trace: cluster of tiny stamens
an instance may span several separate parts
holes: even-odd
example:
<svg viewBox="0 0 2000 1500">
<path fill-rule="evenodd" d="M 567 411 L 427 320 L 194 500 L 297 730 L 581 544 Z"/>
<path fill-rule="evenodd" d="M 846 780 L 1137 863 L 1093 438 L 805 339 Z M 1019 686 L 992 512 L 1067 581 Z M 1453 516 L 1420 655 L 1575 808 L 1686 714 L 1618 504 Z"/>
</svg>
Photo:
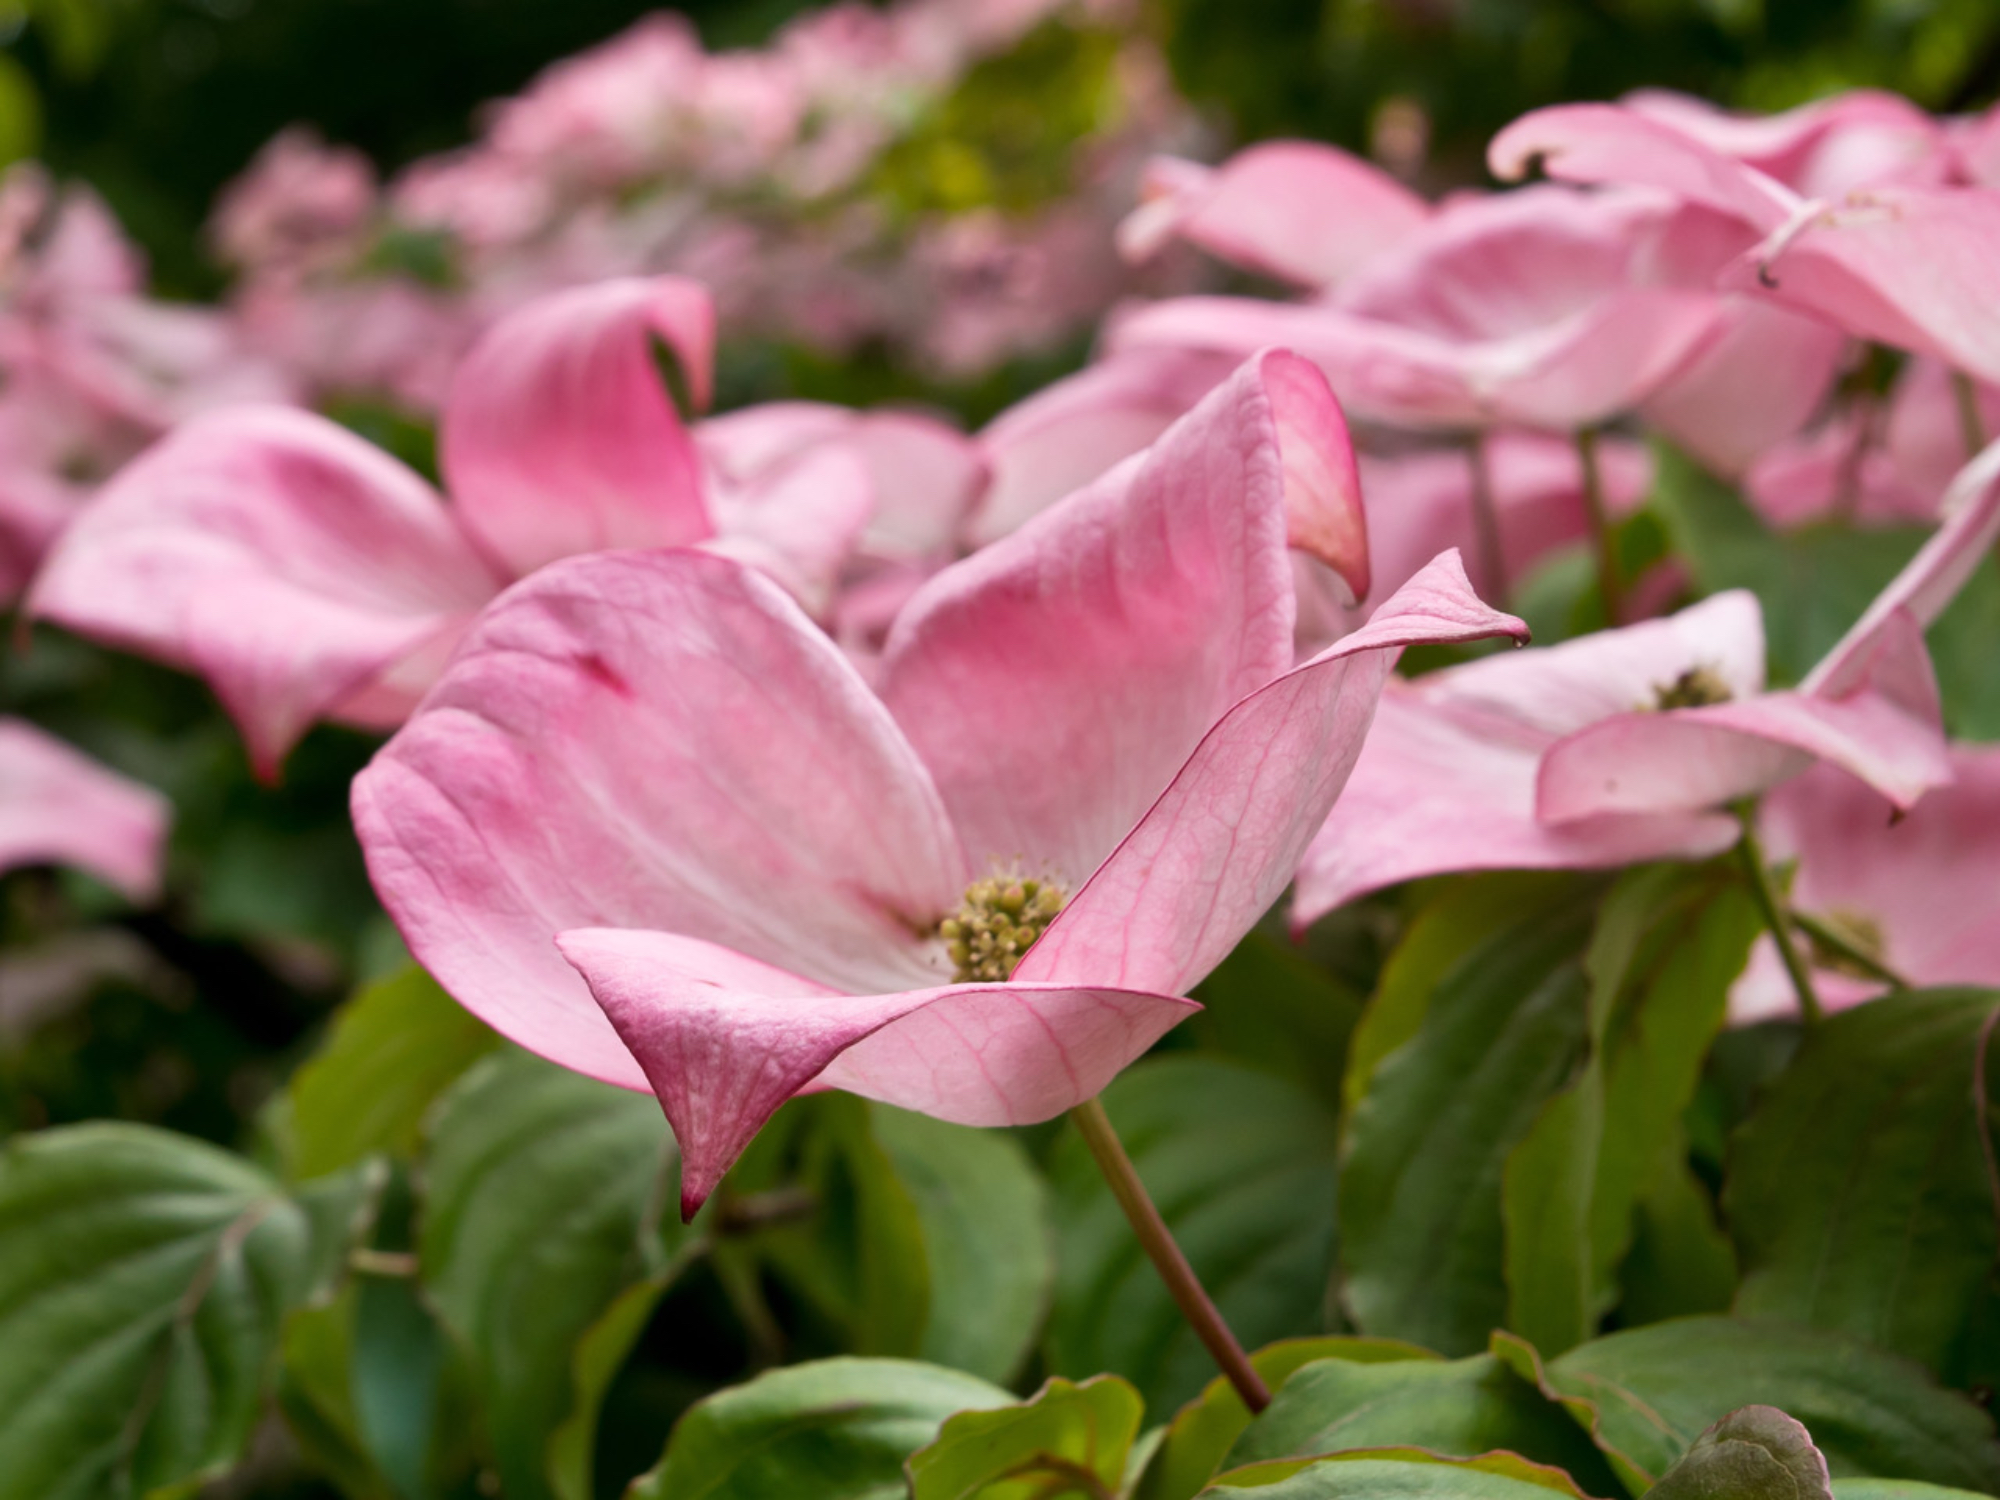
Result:
<svg viewBox="0 0 2000 1500">
<path fill-rule="evenodd" d="M 1002 982 L 1008 979 L 1024 955 L 1060 911 L 1066 898 L 1061 889 L 1049 881 L 1002 875 L 977 881 L 968 887 L 959 910 L 940 922 L 937 930 L 955 967 L 954 982 Z"/>
<path fill-rule="evenodd" d="M 1704 666 L 1695 666 L 1681 673 L 1670 683 L 1655 685 L 1655 702 L 1650 707 L 1659 710 L 1700 707 L 1729 702 L 1733 697 L 1730 687 L 1714 669 Z"/>
</svg>

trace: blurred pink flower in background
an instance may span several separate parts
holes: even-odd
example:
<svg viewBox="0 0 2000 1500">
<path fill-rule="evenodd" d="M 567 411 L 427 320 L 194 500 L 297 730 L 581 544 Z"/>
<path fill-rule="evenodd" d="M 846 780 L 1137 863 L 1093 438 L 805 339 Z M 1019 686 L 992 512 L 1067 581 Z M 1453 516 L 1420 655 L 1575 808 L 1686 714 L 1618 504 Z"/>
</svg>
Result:
<svg viewBox="0 0 2000 1500">
<path fill-rule="evenodd" d="M 684 425 L 654 366 L 652 340 L 667 342 L 697 404 L 707 399 L 714 323 L 704 293 L 684 280 L 609 281 L 542 299 L 497 325 L 458 371 L 443 418 L 440 448 L 450 505 L 397 460 L 333 423 L 305 412 L 246 406 L 192 423 L 119 475 L 66 538 L 36 582 L 29 609 L 79 632 L 202 673 L 241 727 L 259 772 L 270 778 L 299 733 L 321 716 L 382 728 L 398 724 L 434 678 L 473 615 L 508 582 L 560 557 L 608 548 L 703 544 L 764 568 L 822 612 L 870 529 L 890 558 L 932 557 L 929 534 L 897 553 L 898 526 L 948 533 L 978 473 L 977 460 L 948 427 L 917 415 L 802 422 L 799 409 L 737 414 L 703 444 Z M 754 422 L 790 427 L 790 439 L 752 457 L 744 437 Z M 875 507 L 875 494 L 894 495 L 902 510 Z M 948 520 L 925 513 L 935 490 Z"/>
<path fill-rule="evenodd" d="M 87 871 L 136 902 L 148 902 L 158 893 L 170 808 L 165 798 L 156 791 L 108 769 L 62 741 L 19 719 L 0 718 L 0 870 L 43 864 L 65 865 Z"/>
<path fill-rule="evenodd" d="M 1550 175 L 1572 182 L 1651 186 L 1738 224 L 1757 241 L 1723 268 L 1718 285 L 1811 315 L 1851 335 L 1932 357 L 1983 379 L 2000 380 L 2000 312 L 1984 293 L 1986 274 L 2000 240 L 2000 193 L 1947 181 L 1951 159 L 1938 132 L 1932 155 L 1880 151 L 1878 124 L 1863 122 L 1871 144 L 1809 176 L 1800 191 L 1715 144 L 1714 134 L 1682 113 L 1665 118 L 1640 106 L 1582 104 L 1535 110 L 1495 136 L 1488 159 L 1497 176 L 1516 179 L 1537 163 Z"/>
<path fill-rule="evenodd" d="M 275 367 L 248 355 L 229 320 L 211 310 L 165 303 L 145 297 L 143 263 L 104 205 L 85 187 L 57 190 L 35 163 L 21 163 L 0 178 L 0 600 L 11 601 L 99 481 L 160 434 L 198 412 L 246 400 L 286 400 L 291 388 Z"/>
<path fill-rule="evenodd" d="M 1198 135 L 1128 4 L 1064 1 L 906 0 L 884 9 L 849 3 L 796 17 L 761 48 L 709 53 L 685 17 L 655 14 L 595 49 L 552 65 L 519 96 L 493 104 L 473 145 L 411 164 L 383 191 L 354 156 L 294 131 L 275 139 L 219 207 L 212 238 L 241 272 L 233 301 L 255 342 L 317 394 L 386 397 L 422 412 L 441 403 L 455 362 L 486 327 L 529 299 L 574 283 L 669 272 L 709 283 L 727 336 L 799 342 L 836 356 L 878 342 L 935 376 L 970 379 L 1016 356 L 1049 353 L 1084 331 L 1139 280 L 1113 249 L 1112 233 L 1148 152 Z M 1067 145 L 1066 181 L 1045 185 L 1037 202 L 997 201 L 978 152 L 960 140 L 923 138 L 954 90 L 981 61 L 1006 54 L 1049 26 L 1073 38 L 1109 37 L 1115 50 L 1082 136 Z M 922 201 L 941 171 L 950 206 Z"/>
</svg>

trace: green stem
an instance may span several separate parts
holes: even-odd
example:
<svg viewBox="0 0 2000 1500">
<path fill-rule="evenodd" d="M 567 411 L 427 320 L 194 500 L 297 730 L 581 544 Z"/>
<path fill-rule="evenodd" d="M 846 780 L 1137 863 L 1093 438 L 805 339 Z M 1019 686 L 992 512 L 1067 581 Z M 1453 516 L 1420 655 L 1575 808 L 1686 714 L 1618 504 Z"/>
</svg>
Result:
<svg viewBox="0 0 2000 1500">
<path fill-rule="evenodd" d="M 1575 436 L 1582 477 L 1582 495 L 1595 558 L 1597 575 L 1606 624 L 1615 627 L 1621 622 L 1623 610 L 1622 588 L 1612 532 L 1607 511 L 1597 450 L 1597 432 L 1590 428 L 1581 428 Z"/>
<path fill-rule="evenodd" d="M 1909 981 L 1839 933 L 1836 929 L 1803 912 L 1793 911 L 1791 917 L 1793 925 L 1806 934 L 1816 946 L 1843 959 L 1870 977 L 1888 984 L 1899 991 L 1913 988 Z"/>
<path fill-rule="evenodd" d="M 1754 897 L 1772 935 L 1797 996 L 1805 1023 L 1811 1027 L 1823 1019 L 1824 1011 L 1793 935 L 1793 921 L 1773 881 L 1754 827 L 1754 810 L 1746 806 L 1738 809 L 1742 833 L 1737 847 Z"/>
<path fill-rule="evenodd" d="M 1475 549 L 1481 584 L 1489 603 L 1502 610 L 1508 609 L 1509 581 L 1507 577 L 1501 532 L 1484 433 L 1474 433 L 1468 441 L 1467 454 L 1470 471 L 1470 493 Z"/>
<path fill-rule="evenodd" d="M 1961 432 L 1969 460 L 1985 448 L 1987 441 L 1979 405 L 1977 388 L 1971 376 L 1960 370 L 1954 370 L 1951 377 Z"/>
<path fill-rule="evenodd" d="M 414 1252 L 381 1250 L 363 1247 L 349 1251 L 348 1268 L 359 1275 L 393 1279 L 404 1279 L 416 1276 L 419 1271 L 418 1257 Z"/>
<path fill-rule="evenodd" d="M 1146 1191 L 1099 1100 L 1091 1099 L 1069 1111 L 1116 1199 L 1180 1311 L 1247 1408 L 1257 1414 L 1271 1403 L 1268 1389 L 1201 1284 Z"/>
</svg>

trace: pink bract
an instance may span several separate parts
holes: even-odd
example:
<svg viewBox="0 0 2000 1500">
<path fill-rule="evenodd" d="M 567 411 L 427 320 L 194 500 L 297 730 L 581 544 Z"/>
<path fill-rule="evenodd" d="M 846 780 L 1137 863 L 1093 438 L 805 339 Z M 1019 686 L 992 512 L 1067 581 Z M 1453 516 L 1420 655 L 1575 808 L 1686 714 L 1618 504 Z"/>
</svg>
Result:
<svg viewBox="0 0 2000 1500">
<path fill-rule="evenodd" d="M 1767 852 L 1777 862 L 1797 861 L 1789 895 L 1793 908 L 1824 924 L 1913 985 L 2000 985 L 2000 748 L 1955 746 L 1950 754 L 1953 779 L 1900 818 L 1869 787 L 1820 767 L 1775 790 L 1761 809 L 1760 824 Z M 1740 1023 L 1796 1013 L 1796 995 L 1767 936 L 1731 992 L 1731 1018 Z M 1815 962 L 1814 988 L 1828 1009 L 1843 1008 L 1882 993 L 1887 986 L 1831 954 L 1806 945 Z"/>
<path fill-rule="evenodd" d="M 1822 760 L 1833 764 L 1903 809 L 1949 778 L 1932 676 L 1919 631 L 1942 606 L 1935 565 L 1920 557 L 1797 691 L 1765 691 L 1761 611 L 1747 592 L 1722 593 L 1669 617 L 1510 657 L 1490 658 L 1435 673 L 1389 691 L 1346 794 L 1302 860 L 1293 911 L 1300 926 L 1365 892 L 1419 876 L 1466 869 L 1610 867 L 1655 858 L 1698 858 L 1720 852 L 1736 839 L 1735 819 L 1724 811 Z M 1909 583 L 1910 572 L 1927 569 L 1930 586 Z"/>
<path fill-rule="evenodd" d="M 0 719 L 0 870 L 47 863 L 74 866 L 100 878 L 135 901 L 148 901 L 157 895 L 170 808 L 160 793 L 107 768 L 24 720 Z"/>
<path fill-rule="evenodd" d="M 1318 362 L 1351 410 L 1368 418 L 1416 428 L 1471 429 L 1514 424 L 1566 433 L 1604 421 L 1651 395 L 1717 335 L 1717 300 L 1710 291 L 1655 274 L 1654 245 L 1671 225 L 1676 205 L 1659 193 L 1589 194 L 1545 187 L 1455 203 L 1344 281 L 1325 302 L 1301 305 L 1218 297 L 1177 299 L 1132 311 L 1114 323 L 1108 339 L 1112 350 L 1175 349 L 1237 355 L 1264 344 L 1285 343 Z"/>
<path fill-rule="evenodd" d="M 1209 970 L 1274 900 L 1345 777 L 1400 645 L 1521 631 L 1472 597 L 1453 558 L 1439 559 L 1343 643 L 1294 669 L 1289 537 L 1307 516 L 1316 535 L 1361 537 L 1358 496 L 1331 478 L 1353 472 L 1344 426 L 1323 382 L 1298 358 L 1272 352 L 1251 362 L 1147 450 L 1005 539 L 932 577 L 897 617 L 875 691 L 786 595 L 729 561 L 688 551 L 599 555 L 546 568 L 489 609 L 420 711 L 355 783 L 355 816 L 378 890 L 419 958 L 467 1006 L 520 1043 L 578 1071 L 658 1094 L 683 1148 L 683 1210 L 693 1212 L 771 1111 L 801 1088 L 833 1085 L 970 1124 L 1039 1119 L 1087 1099 L 1191 1008 L 1179 995 Z M 980 878 L 1011 874 L 1055 882 L 1070 900 L 1003 983 L 957 978 L 937 929 Z"/>
<path fill-rule="evenodd" d="M 238 722 L 260 774 L 273 777 L 288 748 L 312 721 L 329 716 L 381 728 L 397 724 L 432 681 L 472 617 L 510 581 L 555 558 L 607 548 L 705 544 L 764 568 L 822 611 L 875 514 L 874 495 L 896 493 L 920 513 L 930 486 L 961 487 L 978 464 L 964 440 L 937 423 L 913 417 L 851 418 L 806 443 L 798 432 L 754 463 L 737 453 L 726 470 L 713 470 L 655 371 L 654 340 L 671 350 L 695 400 L 706 399 L 714 328 L 704 295 L 690 283 L 663 278 L 602 283 L 544 297 L 496 326 L 463 364 L 444 414 L 440 450 L 450 504 L 402 464 L 333 423 L 305 412 L 243 407 L 194 421 L 120 474 L 57 547 L 33 589 L 30 611 L 86 634 L 202 673 Z M 709 445 L 726 456 L 752 416 L 740 414 Z"/>
<path fill-rule="evenodd" d="M 1937 358 L 1988 380 L 2000 380 L 2000 314 L 1981 288 L 2000 239 L 2000 194 L 1985 188 L 1943 186 L 1929 180 L 1943 170 L 1883 182 L 1865 168 L 1846 181 L 1815 183 L 1816 196 L 1805 196 L 1706 139 L 1712 133 L 1630 107 L 1582 104 L 1533 111 L 1501 132 L 1489 148 L 1489 165 L 1501 178 L 1521 177 L 1533 163 L 1567 182 L 1652 186 L 1742 225 L 1762 241 L 1724 269 L 1719 286 L 1771 299 L 1852 334 Z"/>
<path fill-rule="evenodd" d="M 1721 851 L 1736 835 L 1725 806 L 1768 790 L 1820 760 L 1834 765 L 1903 811 L 1951 777 L 1922 630 L 1937 618 L 2000 537 L 2000 442 L 1960 472 L 1942 506 L 1947 520 L 1794 691 L 1764 692 L 1761 614 L 1754 596 L 1739 591 L 1717 595 L 1672 617 L 1434 673 L 1388 691 L 1346 793 L 1302 859 L 1293 918 L 1300 926 L 1367 891 L 1420 876 L 1464 869 L 1609 867 L 1654 858 L 1696 858 Z"/>
<path fill-rule="evenodd" d="M 1140 206 L 1119 228 L 1119 246 L 1129 256 L 1140 259 L 1157 252 L 1169 239 L 1180 238 L 1230 262 L 1309 289 L 1331 288 L 1419 229 L 1431 216 L 1431 206 L 1377 167 L 1335 147 L 1304 141 L 1272 141 L 1249 147 L 1214 169 L 1175 158 L 1158 158 L 1148 164 Z"/>
</svg>

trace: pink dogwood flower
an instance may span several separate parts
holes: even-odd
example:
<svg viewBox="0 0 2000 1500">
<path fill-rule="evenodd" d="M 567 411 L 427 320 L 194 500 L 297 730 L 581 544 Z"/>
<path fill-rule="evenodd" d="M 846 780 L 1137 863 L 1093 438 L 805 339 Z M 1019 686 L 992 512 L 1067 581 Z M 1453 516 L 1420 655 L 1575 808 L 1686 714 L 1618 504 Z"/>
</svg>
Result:
<svg viewBox="0 0 2000 1500">
<path fill-rule="evenodd" d="M 495 327 L 462 365 L 442 421 L 440 456 L 450 503 L 397 461 L 335 424 L 301 411 L 243 408 L 191 423 L 121 474 L 65 538 L 33 587 L 30 610 L 84 634 L 202 673 L 240 726 L 259 772 L 270 777 L 303 729 L 323 716 L 383 729 L 399 723 L 437 674 L 465 626 L 506 584 L 559 557 L 609 548 L 701 543 L 766 568 L 815 606 L 824 606 L 842 563 L 870 520 L 875 482 L 863 454 L 836 442 L 739 471 L 713 472 L 654 369 L 653 339 L 671 348 L 698 404 L 706 401 L 713 324 L 705 294 L 692 283 L 663 278 L 604 283 L 542 298 Z"/>
<path fill-rule="evenodd" d="M 1730 846 L 1740 829 L 1723 808 L 1766 791 L 1819 761 L 1834 765 L 1904 811 L 1951 776 L 1922 629 L 1937 618 L 2000 535 L 2000 443 L 1962 471 L 1945 503 L 1947 521 L 1795 690 L 1765 691 L 1761 609 L 1747 591 L 1721 593 L 1675 615 L 1549 647 L 1446 669 L 1388 690 L 1347 790 L 1300 863 L 1292 917 L 1300 926 L 1370 890 L 1426 875 L 1469 869 L 1608 867 L 1652 859 L 1707 857 Z"/>
<path fill-rule="evenodd" d="M 1935 521 L 1948 485 L 1968 459 L 1965 416 L 1951 371 L 1935 360 L 1918 357 L 1903 370 L 1884 403 L 1863 396 L 1814 429 L 1761 455 L 1744 476 L 1744 495 L 1773 526 L 1788 527 L 1827 517 L 1842 517 L 1864 525 Z M 2000 387 L 1980 381 L 1972 391 L 1982 432 L 2000 432 Z"/>
<path fill-rule="evenodd" d="M 1640 90 L 1626 96 L 1622 106 L 1688 135 L 1714 151 L 1754 169 L 1806 197 L 1819 197 L 1891 181 L 1940 181 L 1951 169 L 1945 126 L 1901 95 L 1858 88 L 1777 113 L 1762 115 L 1727 111 L 1697 97 L 1664 90 Z"/>
<path fill-rule="evenodd" d="M 1665 195 L 1641 192 L 1591 195 L 1546 186 L 1497 197 L 1461 199 L 1348 277 L 1321 302 L 1294 305 L 1227 297 L 1184 297 L 1132 311 L 1112 325 L 1108 341 L 1113 352 L 1158 346 L 1237 354 L 1265 343 L 1283 342 L 1319 362 L 1346 403 L 1359 415 L 1400 426 L 1462 430 L 1514 424 L 1564 432 L 1602 423 L 1652 394 L 1716 334 L 1716 297 L 1657 272 L 1653 261 L 1677 206 Z"/>
<path fill-rule="evenodd" d="M 1718 285 L 1808 313 L 1854 336 L 1929 355 L 1988 380 L 2000 380 L 2000 310 L 1985 292 L 1987 271 L 2000 240 L 2000 191 L 1916 181 L 1863 179 L 1807 197 L 1683 127 L 1631 107 L 1583 104 L 1535 110 L 1495 136 L 1488 163 L 1501 178 L 1521 177 L 1537 161 L 1551 176 L 1574 182 L 1651 186 L 1745 226 L 1759 240 L 1721 271 Z"/>
<path fill-rule="evenodd" d="M 1118 247 L 1131 259 L 1147 259 L 1176 237 L 1228 262 L 1312 290 L 1330 289 L 1416 233 L 1431 218 L 1432 207 L 1381 169 L 1338 148 L 1308 141 L 1272 141 L 1250 146 L 1215 168 L 1168 156 L 1148 162 L 1138 207 L 1119 228 Z"/>
<path fill-rule="evenodd" d="M 1915 985 L 2000 985 L 2000 777 L 2000 747 L 1954 746 L 1950 753 L 1953 782 L 1930 793 L 1905 816 L 1895 818 L 1879 796 L 1859 782 L 1819 766 L 1774 791 L 1760 808 L 1759 827 L 1765 850 L 1774 861 L 1796 863 L 1787 904 L 1833 940 L 1807 938 L 1804 947 L 1813 967 L 1813 987 L 1827 1010 L 1844 1008 L 1883 993 L 1890 984 L 1867 966 L 1870 962 Z M 1731 1019 L 1743 1023 L 1796 1013 L 1798 999 L 1768 934 L 1760 940 L 1730 996 Z"/>
<path fill-rule="evenodd" d="M 208 310 L 164 304 L 143 294 L 144 263 L 104 204 L 84 187 L 57 189 L 35 163 L 16 163 L 0 181 L 0 601 L 13 602 L 46 552 L 103 479 L 163 432 L 195 412 L 242 399 L 283 400 L 290 392 L 276 370 L 248 356 L 231 323 Z"/>
<path fill-rule="evenodd" d="M 1520 302 L 1521 287 L 1544 284 L 1565 317 L 1577 295 L 1588 301 L 1596 267 L 1574 281 L 1574 253 L 1548 225 L 1548 247 L 1507 250 L 1518 208 L 1495 208 L 1468 193 L 1433 209 L 1374 165 L 1313 142 L 1263 142 L 1212 168 L 1160 157 L 1148 175 L 1150 198 L 1125 222 L 1120 242 L 1129 254 L 1147 254 L 1174 235 L 1239 265 L 1315 290 L 1321 306 L 1346 307 L 1350 281 L 1398 280 L 1398 260 L 1411 260 L 1401 277 L 1421 291 L 1442 278 L 1453 280 L 1452 302 L 1500 308 Z M 1760 452 L 1806 423 L 1835 373 L 1843 338 L 1817 322 L 1749 298 L 1715 298 L 1707 340 L 1666 377 L 1651 371 L 1637 387 L 1611 392 L 1620 399 L 1643 395 L 1642 415 L 1719 472 L 1736 475 Z M 1674 222 L 1648 229 L 1635 279 L 1705 288 L 1719 263 L 1749 244 L 1742 231 L 1680 213 Z M 1359 408 L 1391 420 L 1429 424 L 1437 418 L 1381 396 L 1372 409 L 1365 376 L 1349 364 L 1395 367 L 1418 360 L 1420 349 L 1381 344 L 1385 330 L 1314 317 L 1318 333 L 1349 352 L 1328 351 L 1328 369 Z M 1516 347 L 1516 357 L 1540 362 L 1586 356 L 1607 333 L 1574 323 L 1568 334 L 1548 329 L 1549 348 Z M 1767 156 L 1801 158 L 1827 131 L 1805 120 L 1755 138 Z M 1497 384 L 1507 377 L 1505 348 L 1467 348 L 1475 382 Z M 1377 297 L 1368 313 L 1434 333 L 1430 314 Z M 1182 320 L 1219 320 L 1213 304 L 1190 304 L 1171 315 Z M 1693 102 L 1665 94 L 1645 97 L 1654 107 L 1684 114 Z M 1627 344 L 1644 344 L 1647 335 L 1635 326 L 1625 331 Z M 1545 318 L 1536 311 L 1519 323 L 1526 330 Z M 1463 326 L 1447 326 L 1446 337 L 1465 336 Z M 1406 373 L 1403 377 L 1425 385 L 1432 376 Z"/>
<path fill-rule="evenodd" d="M 1012 535 L 932 577 L 898 618 L 876 689 L 769 581 L 724 559 L 684 550 L 577 558 L 538 573 L 489 608 L 423 707 L 355 782 L 354 813 L 375 885 L 415 953 L 461 1002 L 519 1043 L 577 1071 L 658 1095 L 682 1148 L 682 1209 L 691 1215 L 771 1112 L 801 1089 L 834 1086 L 966 1124 L 1040 1120 L 1086 1100 L 1194 1007 L 1179 996 L 1220 960 L 1276 897 L 1344 778 L 1401 645 L 1525 631 L 1472 597 L 1454 558 L 1440 558 L 1337 646 L 1295 668 L 1289 543 L 1304 540 L 1348 577 L 1360 578 L 1365 541 L 1347 433 L 1324 379 L 1294 355 L 1257 357 L 1147 450 Z"/>
<path fill-rule="evenodd" d="M 43 864 L 69 865 L 89 872 L 138 903 L 157 895 L 170 808 L 162 794 L 105 767 L 69 745 L 23 720 L 0 718 L 0 870 Z"/>
</svg>

